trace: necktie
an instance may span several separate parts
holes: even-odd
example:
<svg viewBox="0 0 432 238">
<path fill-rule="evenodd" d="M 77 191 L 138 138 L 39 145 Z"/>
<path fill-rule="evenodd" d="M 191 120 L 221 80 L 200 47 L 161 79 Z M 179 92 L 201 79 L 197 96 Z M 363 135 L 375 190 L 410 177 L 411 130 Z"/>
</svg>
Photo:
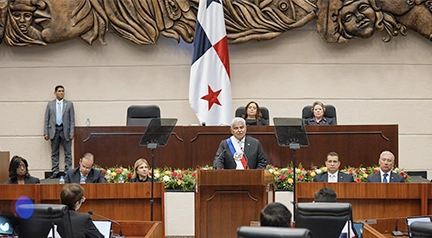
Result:
<svg viewBox="0 0 432 238">
<path fill-rule="evenodd" d="M 62 113 L 61 106 L 61 102 L 57 102 L 57 108 L 56 119 L 56 123 L 57 125 L 61 125 L 62 123 Z"/>
<path fill-rule="evenodd" d="M 384 176 L 383 181 L 383 183 L 388 183 L 387 176 L 389 175 L 387 174 L 382 175 Z"/>
</svg>

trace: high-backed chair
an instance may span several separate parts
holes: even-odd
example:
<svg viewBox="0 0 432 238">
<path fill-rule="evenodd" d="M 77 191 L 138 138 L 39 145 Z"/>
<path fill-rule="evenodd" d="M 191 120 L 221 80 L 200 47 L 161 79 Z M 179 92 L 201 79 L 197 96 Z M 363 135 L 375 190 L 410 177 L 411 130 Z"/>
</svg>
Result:
<svg viewBox="0 0 432 238">
<path fill-rule="evenodd" d="M 261 107 L 260 105 L 260 110 L 262 114 L 263 119 L 267 120 L 269 123 L 269 112 L 268 108 L 264 107 Z M 241 106 L 237 108 L 235 112 L 235 117 L 242 117 L 243 112 L 244 112 L 245 107 L 243 106 Z"/>
<path fill-rule="evenodd" d="M 31 214 L 30 218 L 26 219 L 20 219 L 17 229 L 19 237 L 22 238 L 47 237 L 49 233 L 52 228 L 53 224 L 57 225 L 57 230 L 61 237 L 66 238 L 74 238 L 73 234 L 71 222 L 69 215 L 69 210 L 66 205 L 52 204 L 22 204 L 17 206 L 17 210 L 18 214 Z"/>
<path fill-rule="evenodd" d="M 412 238 L 431 238 L 432 236 L 432 222 L 413 222 L 410 226 L 409 228 L 411 235 Z"/>
<path fill-rule="evenodd" d="M 337 119 L 336 108 L 332 105 L 325 105 L 325 110 L 324 117 L 333 118 L 333 119 L 336 125 L 337 123 Z M 305 106 L 302 110 L 302 119 L 312 118 L 313 116 L 312 107 L 310 104 L 309 106 Z"/>
<path fill-rule="evenodd" d="M 312 238 L 312 234 L 308 229 L 300 228 L 273 227 L 261 227 L 243 226 L 238 228 L 237 232 L 238 238 Z"/>
<path fill-rule="evenodd" d="M 131 105 L 127 110 L 127 120 L 126 125 L 129 126 L 147 126 L 152 118 L 160 118 L 161 116 L 160 110 L 159 106 L 155 105 Z"/>
<path fill-rule="evenodd" d="M 350 203 L 337 203 L 319 202 L 314 203 L 299 203 L 295 205 L 295 227 L 302 228 L 306 228 L 310 230 L 314 238 L 338 238 L 341 232 L 348 220 L 352 221 L 352 207 Z"/>
</svg>

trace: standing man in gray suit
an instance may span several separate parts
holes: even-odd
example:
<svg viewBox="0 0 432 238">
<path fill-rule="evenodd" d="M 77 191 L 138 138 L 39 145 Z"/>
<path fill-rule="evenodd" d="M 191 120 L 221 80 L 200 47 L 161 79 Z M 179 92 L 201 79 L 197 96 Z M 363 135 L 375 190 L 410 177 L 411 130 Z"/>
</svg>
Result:
<svg viewBox="0 0 432 238">
<path fill-rule="evenodd" d="M 65 173 L 72 168 L 71 146 L 74 135 L 75 120 L 74 115 L 74 107 L 72 102 L 65 99 L 64 98 L 65 91 L 62 85 L 55 86 L 55 93 L 56 99 L 49 102 L 48 103 L 46 108 L 44 124 L 44 139 L 46 140 L 50 139 L 52 152 L 51 156 L 52 164 L 52 174 L 49 178 L 55 178 L 59 176 L 59 155 L 60 143 L 64 144 L 63 145 L 65 156 Z"/>
<path fill-rule="evenodd" d="M 332 183 L 341 182 L 354 182 L 354 179 L 352 175 L 344 173 L 339 171 L 340 164 L 339 155 L 335 152 L 329 152 L 327 156 L 327 161 L 326 159 L 325 164 L 327 168 L 327 172 L 322 173 L 315 176 L 313 180 L 315 182 L 334 182 Z"/>
<path fill-rule="evenodd" d="M 267 161 L 263 150 L 259 140 L 249 136 L 246 136 L 246 123 L 244 119 L 236 116 L 231 123 L 231 130 L 232 136 L 225 140 L 221 141 L 214 160 L 214 169 L 236 169 L 240 170 L 247 169 L 266 169 Z"/>
<path fill-rule="evenodd" d="M 402 175 L 392 172 L 394 165 L 394 163 L 395 157 L 393 153 L 389 151 L 383 151 L 380 155 L 380 157 L 378 161 L 379 162 L 380 170 L 377 172 L 373 174 L 368 176 L 366 182 L 391 183 L 396 182 L 405 182 L 405 178 Z"/>
</svg>

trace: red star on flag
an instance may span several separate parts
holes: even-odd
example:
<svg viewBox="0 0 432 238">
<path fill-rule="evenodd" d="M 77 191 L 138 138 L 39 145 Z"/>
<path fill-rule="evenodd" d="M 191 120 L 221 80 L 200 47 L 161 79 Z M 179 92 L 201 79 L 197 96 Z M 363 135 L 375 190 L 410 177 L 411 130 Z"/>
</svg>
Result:
<svg viewBox="0 0 432 238">
<path fill-rule="evenodd" d="M 222 89 L 218 90 L 219 91 L 214 92 L 210 86 L 209 84 L 208 87 L 208 94 L 200 98 L 208 101 L 208 108 L 209 112 L 213 104 L 216 104 L 221 106 L 221 104 L 218 99 L 219 94 L 220 94 Z"/>
</svg>

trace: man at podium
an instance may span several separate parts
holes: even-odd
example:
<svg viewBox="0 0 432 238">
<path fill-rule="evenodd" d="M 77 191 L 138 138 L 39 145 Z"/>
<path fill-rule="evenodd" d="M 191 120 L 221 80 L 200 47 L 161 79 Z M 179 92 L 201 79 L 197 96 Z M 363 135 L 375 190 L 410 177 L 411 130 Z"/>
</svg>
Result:
<svg viewBox="0 0 432 238">
<path fill-rule="evenodd" d="M 232 120 L 230 129 L 232 134 L 230 138 L 221 141 L 213 163 L 214 169 L 236 169 L 240 170 L 249 169 L 266 169 L 267 161 L 263 150 L 259 140 L 249 136 L 246 136 L 247 129 L 245 119 L 237 117 Z"/>
</svg>

